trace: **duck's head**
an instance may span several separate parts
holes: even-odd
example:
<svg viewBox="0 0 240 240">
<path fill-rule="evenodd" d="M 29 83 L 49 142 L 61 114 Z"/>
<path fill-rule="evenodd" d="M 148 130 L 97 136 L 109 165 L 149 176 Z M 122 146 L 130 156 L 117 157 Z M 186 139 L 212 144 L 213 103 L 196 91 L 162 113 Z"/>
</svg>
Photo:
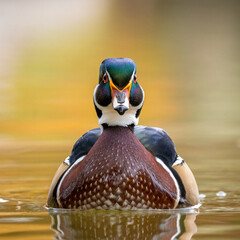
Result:
<svg viewBox="0 0 240 240">
<path fill-rule="evenodd" d="M 111 58 L 104 60 L 100 66 L 99 77 L 99 82 L 94 91 L 94 102 L 96 110 L 98 117 L 98 121 L 100 125 L 114 126 L 123 126 L 136 125 L 138 124 L 139 116 L 143 104 L 144 98 L 144 92 L 142 88 L 137 81 L 137 77 L 136 73 L 137 69 L 134 61 L 128 58 Z"/>
</svg>

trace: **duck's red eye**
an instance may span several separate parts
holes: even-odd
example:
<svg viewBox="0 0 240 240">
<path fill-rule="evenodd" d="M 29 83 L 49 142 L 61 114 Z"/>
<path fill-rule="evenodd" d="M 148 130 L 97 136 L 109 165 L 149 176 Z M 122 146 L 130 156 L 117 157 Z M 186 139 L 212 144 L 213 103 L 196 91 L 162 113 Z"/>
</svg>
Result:
<svg viewBox="0 0 240 240">
<path fill-rule="evenodd" d="M 137 82 L 137 78 L 136 73 L 133 78 L 133 82 L 136 83 Z"/>
<path fill-rule="evenodd" d="M 103 78 L 103 82 L 106 83 L 108 82 L 108 77 L 107 73 L 104 73 Z"/>
</svg>

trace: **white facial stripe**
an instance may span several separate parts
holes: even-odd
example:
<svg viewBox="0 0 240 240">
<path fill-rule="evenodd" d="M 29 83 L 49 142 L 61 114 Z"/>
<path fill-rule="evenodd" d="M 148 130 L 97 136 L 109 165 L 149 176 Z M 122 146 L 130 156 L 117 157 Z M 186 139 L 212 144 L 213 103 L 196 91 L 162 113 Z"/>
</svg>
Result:
<svg viewBox="0 0 240 240">
<path fill-rule="evenodd" d="M 136 72 L 135 68 L 134 70 L 131 77 L 131 81 L 132 81 Z"/>
<path fill-rule="evenodd" d="M 108 76 L 109 82 L 111 80 L 112 82 L 112 79 L 110 75 L 106 69 L 106 72 Z"/>
</svg>

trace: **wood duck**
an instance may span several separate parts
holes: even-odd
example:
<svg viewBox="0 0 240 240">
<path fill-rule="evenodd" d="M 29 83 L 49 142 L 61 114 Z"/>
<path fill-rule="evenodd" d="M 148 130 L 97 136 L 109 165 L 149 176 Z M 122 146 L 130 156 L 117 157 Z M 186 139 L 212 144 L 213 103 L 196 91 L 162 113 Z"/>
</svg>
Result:
<svg viewBox="0 0 240 240">
<path fill-rule="evenodd" d="M 103 61 L 100 67 L 99 82 L 94 91 L 93 99 L 100 127 L 89 131 L 79 138 L 74 145 L 70 156 L 66 158 L 57 171 L 54 177 L 49 191 L 48 202 L 49 207 L 76 209 L 173 209 L 179 207 L 191 206 L 199 203 L 198 188 L 194 176 L 185 161 L 177 154 L 173 141 L 163 129 L 153 127 L 137 126 L 144 99 L 144 92 L 137 80 L 137 69 L 134 61 L 128 58 L 110 58 Z"/>
</svg>

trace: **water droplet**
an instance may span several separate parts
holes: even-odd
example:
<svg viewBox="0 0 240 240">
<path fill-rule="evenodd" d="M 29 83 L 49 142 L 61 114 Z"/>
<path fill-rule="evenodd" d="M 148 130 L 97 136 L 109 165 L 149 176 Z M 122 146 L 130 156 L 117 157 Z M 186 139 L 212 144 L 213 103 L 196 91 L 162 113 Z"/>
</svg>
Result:
<svg viewBox="0 0 240 240">
<path fill-rule="evenodd" d="M 199 194 L 199 198 L 200 200 L 205 198 L 207 196 L 204 194 Z"/>
<path fill-rule="evenodd" d="M 227 195 L 224 191 L 220 191 L 216 193 L 216 196 L 221 197 L 225 197 Z"/>
</svg>

